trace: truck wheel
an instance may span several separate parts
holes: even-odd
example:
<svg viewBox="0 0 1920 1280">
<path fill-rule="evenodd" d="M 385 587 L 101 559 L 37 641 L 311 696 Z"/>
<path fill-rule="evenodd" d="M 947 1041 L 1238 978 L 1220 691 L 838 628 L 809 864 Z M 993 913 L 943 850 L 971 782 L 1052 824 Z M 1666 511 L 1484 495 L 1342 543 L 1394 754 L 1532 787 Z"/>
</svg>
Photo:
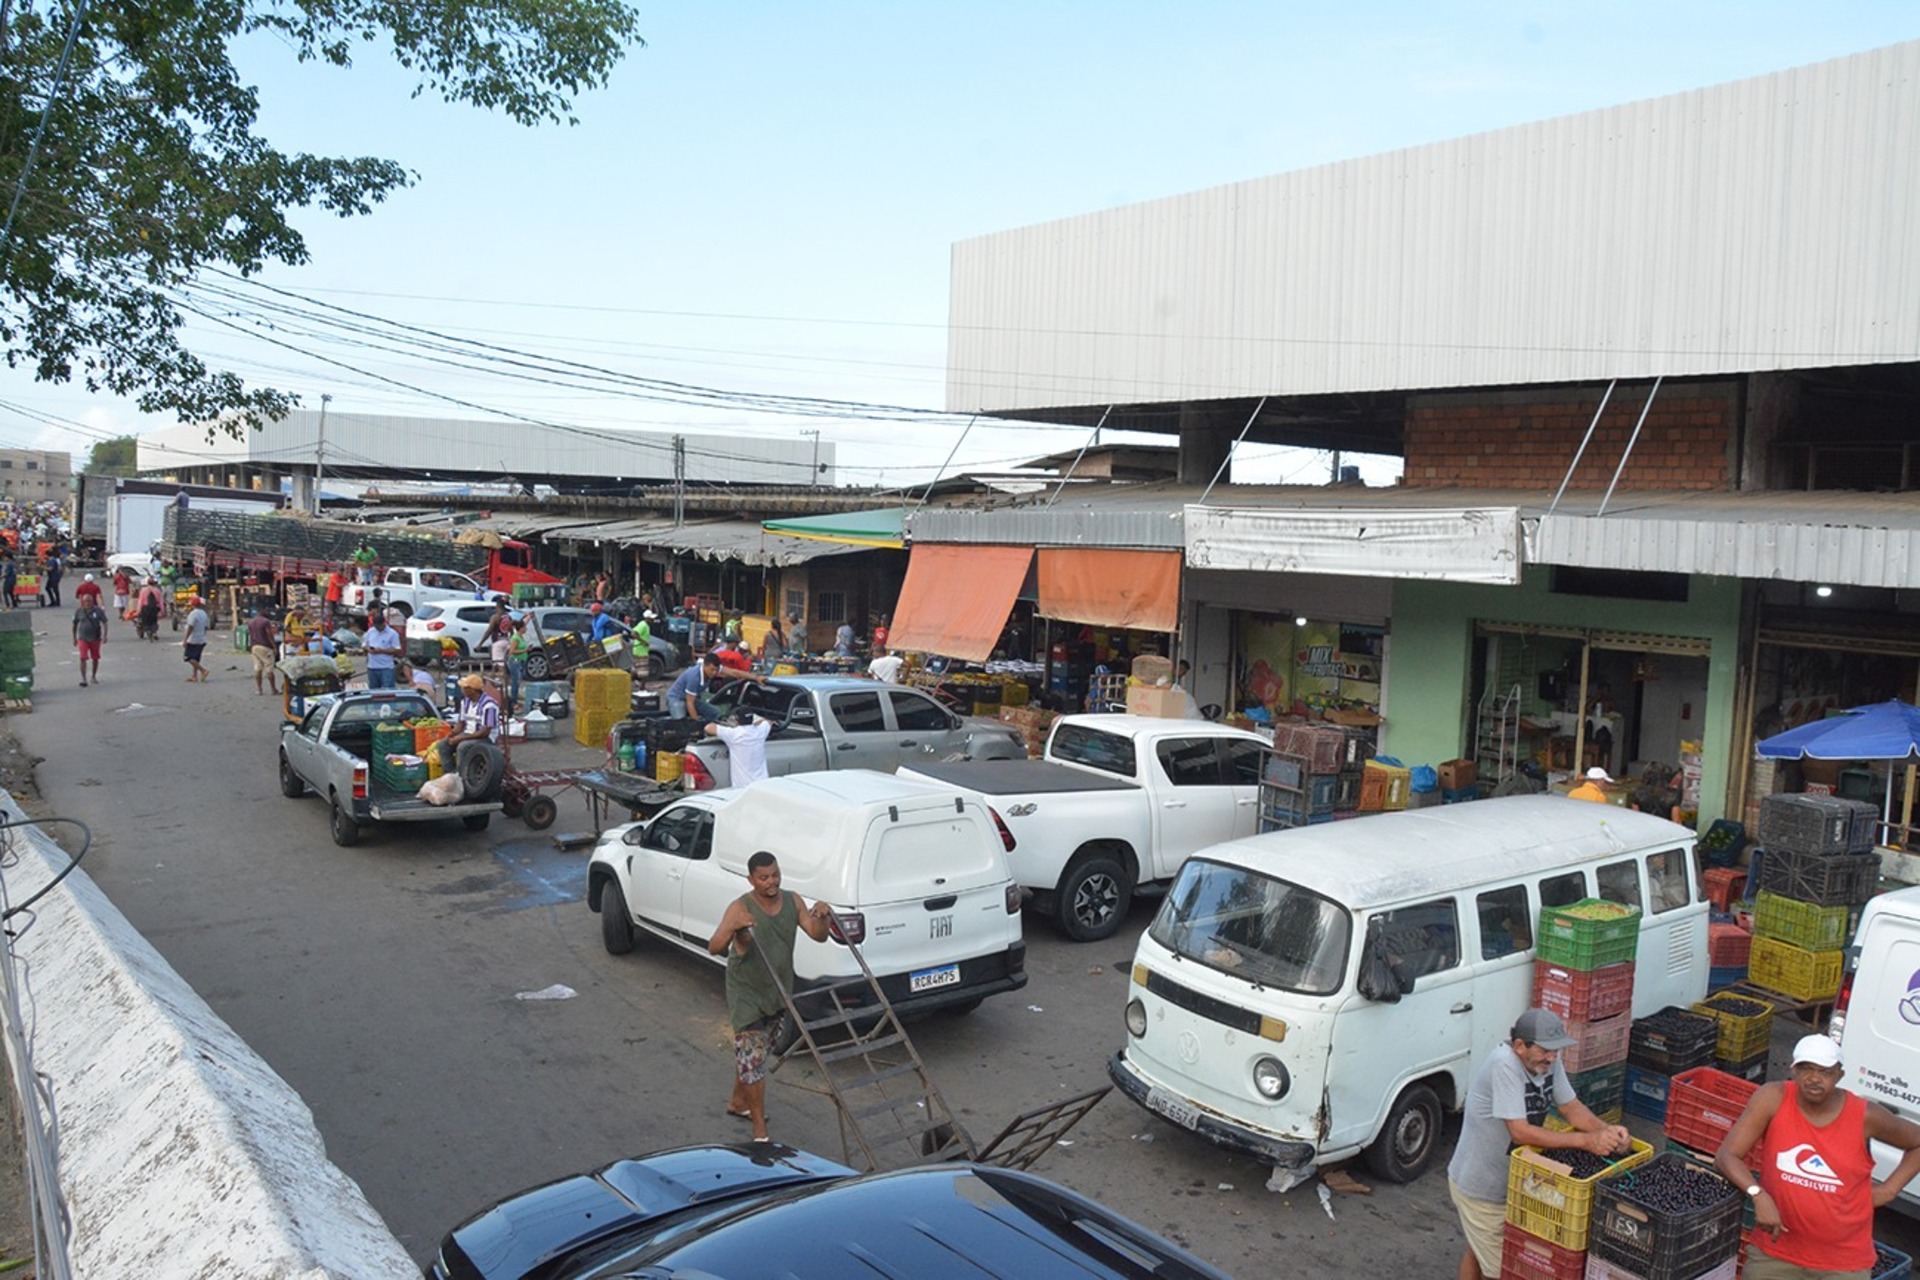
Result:
<svg viewBox="0 0 1920 1280">
<path fill-rule="evenodd" d="M 1057 922 L 1064 935 L 1074 941 L 1084 942 L 1105 939 L 1117 931 L 1129 908 L 1132 888 L 1124 868 L 1118 859 L 1108 853 L 1092 852 L 1076 858 L 1063 877 L 1058 890 Z"/>
<path fill-rule="evenodd" d="M 1402 1092 L 1389 1112 L 1380 1135 L 1366 1150 L 1365 1157 L 1369 1170 L 1380 1179 L 1396 1183 L 1410 1182 L 1424 1172 L 1432 1161 L 1442 1127 L 1442 1108 L 1439 1098 L 1432 1088 L 1424 1084 L 1413 1084 Z"/>
<path fill-rule="evenodd" d="M 301 798 L 305 793 L 305 783 L 292 768 L 283 750 L 279 755 L 279 777 L 282 794 L 289 798 Z"/>
<path fill-rule="evenodd" d="M 622 955 L 631 952 L 634 945 L 634 931 L 624 894 L 617 880 L 609 879 L 603 888 L 600 906 L 604 947 L 609 954 Z"/>
<path fill-rule="evenodd" d="M 500 786 L 505 768 L 505 759 L 499 748 L 489 742 L 476 740 L 459 744 L 456 753 L 455 769 L 461 780 L 465 797 L 472 801 L 482 801 L 492 797 Z"/>
<path fill-rule="evenodd" d="M 526 802 L 523 815 L 526 825 L 532 830 L 543 830 L 551 826 L 556 819 L 558 810 L 557 803 L 553 798 L 543 795 L 536 795 Z"/>
<path fill-rule="evenodd" d="M 488 827 L 491 814 L 487 812 L 465 815 L 461 819 L 466 830 L 473 832 L 483 831 Z"/>
<path fill-rule="evenodd" d="M 360 837 L 360 828 L 348 812 L 337 801 L 332 808 L 330 823 L 330 832 L 333 842 L 339 847 L 351 847 L 357 844 Z"/>
<path fill-rule="evenodd" d="M 529 653 L 525 661 L 525 674 L 528 681 L 541 682 L 547 681 L 552 673 L 549 660 L 543 651 L 535 650 Z"/>
</svg>

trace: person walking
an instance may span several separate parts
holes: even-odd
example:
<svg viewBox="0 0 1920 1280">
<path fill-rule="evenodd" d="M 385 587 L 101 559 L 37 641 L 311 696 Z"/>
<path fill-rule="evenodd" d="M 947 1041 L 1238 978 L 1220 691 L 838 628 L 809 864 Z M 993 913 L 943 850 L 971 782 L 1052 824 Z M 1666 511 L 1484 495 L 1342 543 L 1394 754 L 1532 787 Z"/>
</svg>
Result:
<svg viewBox="0 0 1920 1280">
<path fill-rule="evenodd" d="M 129 607 L 131 591 L 131 577 L 123 566 L 115 570 L 111 580 L 113 593 L 113 616 L 119 620 L 126 620 Z"/>
<path fill-rule="evenodd" d="M 0 596 L 3 596 L 5 607 L 11 610 L 18 607 L 17 587 L 18 583 L 18 563 L 12 552 L 8 550 L 0 564 Z"/>
<path fill-rule="evenodd" d="M 509 716 L 513 715 L 519 701 L 531 645 L 528 632 L 529 622 L 525 615 L 513 621 L 506 664 L 506 711 Z"/>
<path fill-rule="evenodd" d="M 329 634 L 333 632 L 341 615 L 346 577 L 346 572 L 328 573 L 323 602 L 322 629 Z"/>
<path fill-rule="evenodd" d="M 205 650 L 210 622 L 203 597 L 193 596 L 191 609 L 186 618 L 186 628 L 183 634 L 182 644 L 184 661 L 190 666 L 190 672 L 186 682 L 205 682 L 210 674 L 201 660 Z"/>
<path fill-rule="evenodd" d="M 276 663 L 279 634 L 273 619 L 263 609 L 255 608 L 246 623 L 257 695 L 270 691 L 277 695 L 279 691 Z"/>
<path fill-rule="evenodd" d="M 396 687 L 396 660 L 404 657 L 404 642 L 400 634 L 388 625 L 385 610 L 375 608 L 369 612 L 368 627 L 363 638 L 363 651 L 366 655 L 366 675 L 368 690 L 388 690 Z"/>
<path fill-rule="evenodd" d="M 84 605 L 90 602 L 96 605 L 100 605 L 102 598 L 102 591 L 92 573 L 85 573 L 80 585 L 76 590 L 76 605 Z"/>
<path fill-rule="evenodd" d="M 1500 1275 L 1510 1150 L 1515 1144 L 1550 1149 L 1579 1149 L 1606 1156 L 1630 1150 L 1631 1136 L 1623 1126 L 1606 1124 L 1578 1099 L 1559 1060 L 1559 1052 L 1576 1044 L 1558 1015 L 1539 1007 L 1526 1010 L 1513 1024 L 1508 1041 L 1494 1049 L 1475 1074 L 1465 1100 L 1460 1138 L 1448 1167 L 1449 1190 L 1467 1241 L 1458 1269 L 1459 1280 L 1479 1280 Z M 1543 1127 L 1550 1108 L 1556 1107 L 1572 1131 L 1557 1131 Z"/>
<path fill-rule="evenodd" d="M 730 903 L 709 943 L 709 954 L 726 956 L 725 988 L 735 1053 L 735 1083 L 726 1108 L 727 1115 L 751 1121 L 753 1141 L 768 1142 L 765 1105 L 765 1062 L 772 1050 L 773 1029 L 786 1009 L 782 991 L 792 992 L 794 980 L 794 948 L 798 930 L 820 943 L 828 940 L 831 909 L 824 903 L 807 904 L 799 894 L 783 891 L 778 861 L 771 852 L 758 851 L 748 859 L 747 870 L 751 891 Z"/>
<path fill-rule="evenodd" d="M 48 558 L 42 580 L 41 601 L 42 607 L 63 607 L 60 595 L 61 582 L 64 572 L 63 562 L 57 552 Z"/>
<path fill-rule="evenodd" d="M 163 607 L 160 589 L 156 581 L 150 577 L 140 590 L 135 605 L 136 631 L 150 641 L 158 640 L 158 623 Z"/>
<path fill-rule="evenodd" d="M 108 616 L 100 604 L 100 598 L 97 590 L 93 595 L 80 597 L 73 618 L 73 639 L 80 667 L 80 687 L 88 687 L 90 667 L 92 682 L 97 683 L 101 648 L 108 634 Z"/>
<path fill-rule="evenodd" d="M 1839 1046 L 1827 1035 L 1803 1036 L 1794 1047 L 1789 1080 L 1765 1084 L 1754 1093 L 1715 1154 L 1718 1170 L 1752 1199 L 1756 1253 L 1750 1253 L 1743 1273 L 1747 1280 L 1866 1280 L 1877 1261 L 1872 1231 L 1874 1209 L 1889 1205 L 1920 1169 L 1920 1126 L 1837 1085 L 1844 1073 Z M 1871 1139 L 1905 1153 L 1885 1180 L 1875 1183 Z M 1758 1152 L 1757 1171 L 1747 1163 L 1752 1152 Z"/>
</svg>

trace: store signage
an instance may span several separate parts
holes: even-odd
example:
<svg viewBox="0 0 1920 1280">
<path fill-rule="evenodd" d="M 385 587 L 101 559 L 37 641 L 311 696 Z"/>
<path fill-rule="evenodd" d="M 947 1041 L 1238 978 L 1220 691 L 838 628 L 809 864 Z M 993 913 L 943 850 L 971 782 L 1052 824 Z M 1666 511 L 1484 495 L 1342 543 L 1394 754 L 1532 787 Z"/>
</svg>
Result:
<svg viewBox="0 0 1920 1280">
<path fill-rule="evenodd" d="M 1432 509 L 1414 511 L 1273 509 L 1190 505 L 1184 509 L 1185 559 L 1190 568 L 1408 578 L 1510 585 L 1519 582 L 1521 558 L 1520 518 L 1517 508 Z"/>
</svg>

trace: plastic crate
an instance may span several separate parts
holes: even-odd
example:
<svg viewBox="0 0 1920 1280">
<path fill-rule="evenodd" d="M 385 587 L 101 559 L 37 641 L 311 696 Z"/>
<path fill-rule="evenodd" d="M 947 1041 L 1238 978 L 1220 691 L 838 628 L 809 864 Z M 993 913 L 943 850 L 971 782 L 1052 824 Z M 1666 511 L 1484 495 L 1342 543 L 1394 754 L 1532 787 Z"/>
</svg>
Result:
<svg viewBox="0 0 1920 1280">
<path fill-rule="evenodd" d="M 1747 877 L 1745 872 L 1725 867 L 1716 867 L 1706 871 L 1703 876 L 1706 895 L 1716 910 L 1724 912 L 1730 910 L 1733 903 L 1739 900 L 1744 890 Z"/>
<path fill-rule="evenodd" d="M 1262 767 L 1261 781 L 1264 785 L 1291 791 L 1302 791 L 1310 771 L 1306 759 L 1300 756 L 1277 750 L 1266 752 Z"/>
<path fill-rule="evenodd" d="M 1629 1044 L 1629 1064 L 1669 1076 L 1700 1066 L 1709 1065 L 1715 1053 L 1718 1039 L 1718 1024 L 1714 1017 L 1671 1006 L 1635 1021 Z"/>
<path fill-rule="evenodd" d="M 1384 764 L 1377 760 L 1368 760 L 1364 767 L 1359 808 L 1363 811 L 1392 811 L 1406 809 L 1410 794 L 1410 770 L 1402 766 Z"/>
<path fill-rule="evenodd" d="M 1626 1065 L 1623 1061 L 1575 1072 L 1568 1072 L 1568 1079 L 1577 1097 L 1596 1117 L 1616 1123 L 1623 1114 L 1624 1084 Z"/>
<path fill-rule="evenodd" d="M 1876 1241 L 1876 1261 L 1870 1272 L 1870 1280 L 1911 1280 L 1913 1263 L 1909 1255 Z"/>
<path fill-rule="evenodd" d="M 1772 1006 L 1749 997 L 1730 992 L 1718 992 L 1693 1005 L 1693 1010 L 1714 1017 L 1720 1026 L 1715 1051 L 1717 1057 L 1733 1060 L 1746 1060 L 1757 1050 L 1764 1051 L 1770 1044 L 1774 1014 Z"/>
<path fill-rule="evenodd" d="M 1623 1106 L 1626 1113 L 1664 1124 L 1671 1092 L 1671 1077 L 1660 1072 L 1635 1066 L 1630 1063 L 1625 1073 L 1623 1093 Z"/>
<path fill-rule="evenodd" d="M 1629 1153 L 1608 1169 L 1585 1179 L 1572 1178 L 1567 1166 L 1554 1158 L 1554 1154 L 1531 1147 L 1519 1147 L 1510 1155 L 1506 1223 L 1567 1250 L 1586 1250 L 1594 1187 L 1599 1178 L 1647 1163 L 1655 1155 L 1650 1144 L 1634 1140 Z"/>
<path fill-rule="evenodd" d="M 1820 855 L 1769 849 L 1757 854 L 1747 885 L 1749 892 L 1769 891 L 1794 900 L 1823 906 L 1863 904 L 1877 891 L 1881 862 L 1879 854 Z"/>
<path fill-rule="evenodd" d="M 1677 1155 L 1661 1154 L 1638 1168 L 1601 1179 L 1594 1187 L 1589 1251 L 1645 1280 L 1692 1280 L 1723 1264 L 1737 1261 L 1744 1194 L 1718 1173 Z M 1656 1181 L 1688 1186 L 1699 1207 L 1678 1211 L 1666 1209 L 1639 1194 L 1642 1185 Z"/>
<path fill-rule="evenodd" d="M 1824 906 L 1800 901 L 1768 891 L 1760 891 L 1755 902 L 1753 934 L 1779 940 L 1809 951 L 1824 951 L 1844 947 L 1848 941 L 1849 906 L 1845 905 Z"/>
<path fill-rule="evenodd" d="M 1738 967 L 1744 970 L 1749 962 L 1752 932 L 1736 924 L 1722 923 L 1710 923 L 1708 930 L 1708 951 L 1710 966 L 1716 968 Z"/>
<path fill-rule="evenodd" d="M 1304 759 L 1309 774 L 1337 774 L 1340 770 L 1357 766 L 1361 762 L 1357 755 L 1350 758 L 1353 739 L 1340 727 L 1283 721 L 1273 726 L 1273 741 L 1276 751 Z"/>
<path fill-rule="evenodd" d="M 1568 1021 L 1596 1021 L 1629 1011 L 1632 1001 L 1634 966 L 1629 961 L 1589 970 L 1574 969 L 1544 961 L 1535 961 L 1531 1006 L 1549 1009 Z"/>
<path fill-rule="evenodd" d="M 1763 1050 L 1743 1060 L 1732 1060 L 1715 1057 L 1714 1068 L 1730 1076 L 1756 1086 L 1766 1081 L 1770 1057 L 1770 1052 Z"/>
<path fill-rule="evenodd" d="M 1718 1172 L 1716 1154 L 1697 1151 L 1669 1138 L 1661 1148 L 1662 1152 L 1679 1156 L 1707 1170 Z M 1755 1218 L 1752 1199 L 1748 1198 L 1743 1208 L 1742 1217 L 1743 1237 L 1753 1225 Z M 1746 1162 L 1750 1169 L 1760 1159 L 1761 1149 L 1757 1146 L 1748 1154 Z M 1755 1181 L 1759 1180 L 1757 1168 L 1754 1172 Z"/>
<path fill-rule="evenodd" d="M 1750 980 L 1756 985 L 1797 1000 L 1813 1001 L 1831 998 L 1838 992 L 1844 968 L 1844 952 L 1836 949 L 1811 950 L 1772 938 L 1756 937 L 1752 945 L 1749 963 Z"/>
<path fill-rule="evenodd" d="M 1336 788 L 1334 806 L 1336 812 L 1352 812 L 1359 809 L 1363 776 L 1360 770 L 1342 771 L 1336 777 Z"/>
<path fill-rule="evenodd" d="M 1642 1277 L 1625 1266 L 1589 1253 L 1584 1280 L 1655 1280 L 1651 1277 Z M 1685 1280 L 1737 1280 L 1740 1262 L 1737 1256 L 1695 1277 L 1689 1277 Z"/>
<path fill-rule="evenodd" d="M 1768 850 L 1828 855 L 1864 852 L 1872 849 L 1870 839 L 1863 843 L 1859 828 L 1877 817 L 1871 804 L 1831 796 L 1789 793 L 1766 796 L 1761 802 L 1758 829 L 1759 843 Z M 1855 817 L 1863 808 L 1872 817 L 1863 822 Z"/>
<path fill-rule="evenodd" d="M 1633 1024 L 1631 1018 L 1624 1012 L 1603 1020 L 1590 1022 L 1572 1021 L 1567 1022 L 1567 1032 L 1577 1043 L 1560 1051 L 1560 1061 L 1569 1078 L 1624 1062 L 1627 1056 Z"/>
<path fill-rule="evenodd" d="M 1733 866 L 1749 841 L 1743 823 L 1726 819 L 1720 819 L 1713 822 L 1699 840 L 1699 849 L 1706 863 L 1713 867 L 1724 868 Z"/>
<path fill-rule="evenodd" d="M 1664 1132 L 1671 1139 L 1699 1151 L 1716 1152 L 1756 1089 L 1758 1085 L 1712 1067 L 1702 1067 L 1678 1074 L 1672 1079 Z"/>
<path fill-rule="evenodd" d="M 1641 914 L 1638 908 L 1596 899 L 1584 899 L 1564 907 L 1542 907 L 1536 946 L 1536 957 L 1571 969 L 1594 970 L 1609 964 L 1634 960 L 1637 950 Z"/>
<path fill-rule="evenodd" d="M 1504 1226 L 1500 1276 L 1505 1280 L 1581 1280 L 1585 1273 L 1586 1251 L 1570 1249 L 1529 1233 L 1511 1223 Z"/>
<path fill-rule="evenodd" d="M 1747 966 L 1743 963 L 1736 966 L 1714 966 L 1709 969 L 1708 989 L 1710 993 L 1715 993 L 1743 982 L 1747 979 Z"/>
</svg>

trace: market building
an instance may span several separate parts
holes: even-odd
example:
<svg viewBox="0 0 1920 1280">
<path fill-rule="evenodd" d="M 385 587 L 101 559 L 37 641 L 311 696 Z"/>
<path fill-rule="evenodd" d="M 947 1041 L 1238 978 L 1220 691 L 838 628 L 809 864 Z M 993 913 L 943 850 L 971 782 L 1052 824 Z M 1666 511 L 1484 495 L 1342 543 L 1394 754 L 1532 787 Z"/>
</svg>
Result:
<svg viewBox="0 0 1920 1280">
<path fill-rule="evenodd" d="M 1751 760 L 1754 738 L 1837 707 L 1915 694 L 1920 652 L 1913 625 L 1920 579 L 1920 258 L 1920 41 L 1752 79 L 967 240 L 954 248 L 948 404 L 954 410 L 1164 434 L 1178 441 L 1177 480 L 1014 498 L 979 510 L 919 512 L 906 524 L 912 551 L 896 634 L 950 632 L 928 583 L 995 575 L 994 612 L 1023 550 L 1038 568 L 1100 548 L 1137 558 L 1098 576 L 1066 615 L 1121 617 L 1153 564 L 1176 563 L 1174 640 L 1202 701 L 1281 713 L 1331 706 L 1377 710 L 1382 747 L 1407 761 L 1478 760 L 1483 784 L 1531 767 L 1561 777 L 1597 763 L 1619 776 L 1658 762 L 1686 770 L 1687 804 L 1698 820 L 1747 813 L 1780 779 Z M 1239 441 L 1397 455 L 1400 485 L 1253 488 L 1221 482 Z"/>
</svg>

